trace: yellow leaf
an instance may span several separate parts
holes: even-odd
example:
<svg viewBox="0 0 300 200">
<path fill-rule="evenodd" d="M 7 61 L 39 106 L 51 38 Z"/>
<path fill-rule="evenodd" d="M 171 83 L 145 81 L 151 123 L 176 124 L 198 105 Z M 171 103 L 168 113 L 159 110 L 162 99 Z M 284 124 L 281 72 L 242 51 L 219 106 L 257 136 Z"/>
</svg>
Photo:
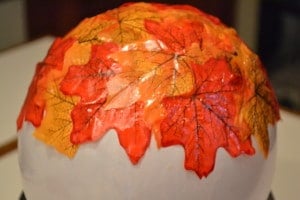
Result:
<svg viewBox="0 0 300 200">
<path fill-rule="evenodd" d="M 247 74 L 249 90 L 248 88 L 243 96 L 249 99 L 245 99 L 245 103 L 241 110 L 241 114 L 250 128 L 252 134 L 256 139 L 259 145 L 260 149 L 263 153 L 265 157 L 268 155 L 269 145 L 268 125 L 274 125 L 279 118 L 278 107 L 278 103 L 275 97 L 274 92 L 269 85 L 267 77 L 263 70 L 260 62 L 257 57 L 258 56 L 254 56 L 249 59 L 252 63 L 248 68 Z"/>
<path fill-rule="evenodd" d="M 121 108 L 129 106 L 138 101 L 145 102 L 146 107 L 156 102 L 159 102 L 163 98 L 169 96 L 175 96 L 187 94 L 194 89 L 194 78 L 190 68 L 185 61 L 185 57 L 176 56 L 175 54 L 169 53 L 162 51 L 148 51 L 136 50 L 132 51 L 128 51 L 118 52 L 111 56 L 122 66 L 122 71 L 108 81 L 107 85 L 108 93 L 107 102 L 104 109 Z"/>
<path fill-rule="evenodd" d="M 150 19 L 155 20 L 158 16 L 157 12 L 153 12 L 152 6 L 145 4 L 140 4 L 136 6 L 125 6 L 115 9 L 106 12 L 95 17 L 86 19 L 80 23 L 77 27 L 70 32 L 66 37 L 74 37 L 78 39 L 80 43 L 83 42 L 91 42 L 95 43 L 112 42 L 123 45 L 139 41 L 140 40 L 144 40 L 150 36 L 144 29 L 144 19 Z"/>
<path fill-rule="evenodd" d="M 65 54 L 64 61 L 64 67 L 66 70 L 68 66 L 77 65 L 85 65 L 89 61 L 91 53 L 91 44 L 89 43 L 78 43 L 78 41 L 76 41 L 68 50 Z"/>
<path fill-rule="evenodd" d="M 34 133 L 35 137 L 49 145 L 53 146 L 58 151 L 68 156 L 69 157 L 73 157 L 78 149 L 78 145 L 73 145 L 70 141 L 70 135 L 72 128 L 72 121 L 70 115 L 71 111 L 76 103 L 76 99 L 72 97 L 65 96 L 59 91 L 55 82 L 51 82 L 48 86 L 47 90 L 45 94 L 46 102 L 45 115 L 40 127 L 37 128 Z"/>
<path fill-rule="evenodd" d="M 78 145 L 73 145 L 70 140 L 70 136 L 72 129 L 72 125 L 71 112 L 79 98 L 78 97 L 66 96 L 59 90 L 59 84 L 66 73 L 69 66 L 74 65 L 82 65 L 87 63 L 90 58 L 91 46 L 90 44 L 83 44 L 76 42 L 65 52 L 63 68 L 62 71 L 52 70 L 47 76 L 48 81 L 44 91 L 43 92 L 43 97 L 46 101 L 45 109 L 44 113 L 44 117 L 40 126 L 35 130 L 34 134 L 36 138 L 55 148 L 58 151 L 68 156 L 69 157 L 73 157 L 78 149 Z"/>
</svg>

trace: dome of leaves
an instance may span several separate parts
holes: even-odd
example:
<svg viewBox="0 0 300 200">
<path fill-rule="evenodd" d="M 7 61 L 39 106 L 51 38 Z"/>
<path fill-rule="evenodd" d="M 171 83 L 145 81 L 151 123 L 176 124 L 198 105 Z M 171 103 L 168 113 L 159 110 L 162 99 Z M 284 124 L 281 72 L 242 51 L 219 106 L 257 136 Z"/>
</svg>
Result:
<svg viewBox="0 0 300 200">
<path fill-rule="evenodd" d="M 158 146 L 162 148 L 180 144 L 185 152 L 185 168 L 196 172 L 199 177 L 206 176 L 213 170 L 217 149 L 222 146 L 233 157 L 243 154 L 255 154 L 251 141 L 251 136 L 255 137 L 263 154 L 267 156 L 269 147 L 268 124 L 275 124 L 279 118 L 278 104 L 259 58 L 247 48 L 232 28 L 228 28 L 216 18 L 190 6 L 137 3 L 131 3 L 84 20 L 64 37 L 55 40 L 45 59 L 37 65 L 36 72 L 29 89 L 28 94 L 18 119 L 18 129 L 21 129 L 24 121 L 30 121 L 36 128 L 34 135 L 40 140 L 72 158 L 82 143 L 96 141 L 102 138 L 110 128 L 116 130 L 120 143 L 133 164 L 137 164 L 149 145 L 151 137 L 155 138 Z"/>
</svg>

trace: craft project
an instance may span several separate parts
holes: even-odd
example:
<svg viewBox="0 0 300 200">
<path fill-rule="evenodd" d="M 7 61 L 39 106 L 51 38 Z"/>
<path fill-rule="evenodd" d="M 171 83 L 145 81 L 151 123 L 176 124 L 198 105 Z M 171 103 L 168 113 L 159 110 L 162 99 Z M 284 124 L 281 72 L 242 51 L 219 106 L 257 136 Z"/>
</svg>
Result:
<svg viewBox="0 0 300 200">
<path fill-rule="evenodd" d="M 278 104 L 262 64 L 258 57 L 240 39 L 235 30 L 224 25 L 220 20 L 193 7 L 185 5 L 167 5 L 152 3 L 128 3 L 117 8 L 84 20 L 64 37 L 55 40 L 44 60 L 38 64 L 25 101 L 18 118 L 17 125 L 19 132 L 20 164 L 23 176 L 25 196 L 29 200 L 44 199 L 98 199 L 251 199 L 262 200 L 267 198 L 273 172 L 276 138 L 275 125 L 279 118 Z"/>
</svg>

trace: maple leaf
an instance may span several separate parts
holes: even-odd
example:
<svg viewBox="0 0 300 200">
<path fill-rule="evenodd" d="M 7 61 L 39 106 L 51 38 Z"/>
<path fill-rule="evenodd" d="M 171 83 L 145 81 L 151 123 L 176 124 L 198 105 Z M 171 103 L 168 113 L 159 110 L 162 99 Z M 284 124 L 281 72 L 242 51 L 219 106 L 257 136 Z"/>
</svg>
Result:
<svg viewBox="0 0 300 200">
<path fill-rule="evenodd" d="M 171 51 L 175 53 L 180 54 L 186 53 L 187 49 L 194 43 L 200 44 L 202 39 L 203 25 L 195 21 L 192 21 L 188 19 L 184 19 L 178 20 L 180 19 L 165 20 L 161 22 L 154 21 L 147 19 L 145 21 L 145 27 L 148 32 L 156 36 L 158 40 L 161 40 L 167 47 Z"/>
<path fill-rule="evenodd" d="M 106 109 L 115 108 L 120 108 L 125 107 L 139 101 L 143 102 L 148 105 L 158 102 L 165 96 L 171 96 L 185 94 L 189 92 L 193 89 L 193 77 L 190 69 L 186 62 L 184 57 L 176 56 L 175 54 L 166 52 L 162 49 L 155 51 L 132 50 L 114 53 L 111 57 L 122 66 L 122 71 L 110 79 L 107 84 L 108 90 L 108 97 L 105 105 Z M 136 59 L 131 59 L 133 57 Z"/>
<path fill-rule="evenodd" d="M 163 104 L 166 110 L 167 114 L 166 118 L 161 122 L 162 145 L 167 146 L 178 144 L 183 146 L 185 150 L 185 165 L 186 169 L 193 170 L 197 173 L 199 177 L 206 176 L 213 170 L 216 152 L 219 147 L 224 147 L 236 156 L 242 153 L 253 154 L 254 150 L 251 145 L 250 141 L 240 141 L 237 135 L 239 130 L 235 125 L 237 111 L 235 105 L 235 93 L 241 89 L 241 81 L 237 80 L 242 78 L 237 74 L 234 74 L 226 60 L 211 59 L 203 65 L 192 65 L 195 77 L 195 88 L 194 93 L 190 96 L 168 97 L 163 100 Z"/>
<path fill-rule="evenodd" d="M 109 129 L 115 129 L 121 144 L 133 164 L 137 164 L 149 146 L 151 134 L 154 134 L 158 146 L 183 145 L 185 152 L 185 167 L 196 172 L 200 178 L 209 174 L 213 170 L 217 148 L 223 147 L 234 157 L 244 154 L 255 154 L 251 142 L 251 135 L 255 136 L 263 152 L 267 155 L 269 144 L 267 126 L 274 123 L 279 119 L 278 104 L 261 65 L 258 60 L 241 41 L 234 30 L 226 27 L 217 19 L 189 6 L 168 6 L 160 4 L 128 3 L 118 8 L 85 20 L 64 38 L 55 41 L 43 62 L 38 64 L 35 75 L 17 122 L 20 129 L 24 120 L 31 121 L 36 128 L 35 136 L 70 157 L 74 156 L 79 145 L 88 141 L 94 141 L 102 138 Z"/>
<path fill-rule="evenodd" d="M 118 124 L 115 124 L 121 146 L 124 148 L 130 159 L 133 164 L 137 164 L 138 162 L 144 154 L 150 143 L 151 135 L 151 130 L 147 125 L 144 119 L 144 107 L 142 103 L 135 103 L 130 109 L 132 114 L 128 117 L 132 117 L 133 119 L 132 125 L 128 128 L 120 129 Z"/>
<path fill-rule="evenodd" d="M 269 149 L 269 142 L 268 127 L 270 124 L 274 125 L 276 121 L 280 119 L 279 112 L 279 105 L 275 97 L 274 91 L 271 89 L 270 83 L 267 79 L 266 72 L 263 70 L 262 65 L 259 60 L 256 60 L 255 65 L 249 69 L 249 79 L 253 81 L 254 87 L 254 92 L 252 95 L 242 108 L 241 113 L 249 125 L 251 132 L 255 137 L 259 145 L 259 146 L 265 157 L 267 157 Z"/>
<path fill-rule="evenodd" d="M 251 53 L 251 51 L 243 43 L 237 52 L 238 56 L 235 56 L 230 59 L 230 62 L 234 70 L 239 71 L 244 78 L 244 88 L 240 94 L 240 98 L 242 98 L 238 114 L 239 122 L 247 124 L 249 131 L 241 131 L 239 136 L 242 140 L 245 138 L 249 137 L 249 134 L 254 136 L 262 153 L 267 157 L 269 149 L 269 139 L 268 126 L 273 125 L 280 119 L 279 110 L 279 105 L 274 92 L 271 86 L 266 73 L 260 60 L 257 55 Z"/>
<path fill-rule="evenodd" d="M 39 126 L 43 117 L 44 110 L 45 106 L 45 101 L 43 97 L 43 94 L 46 87 L 47 81 L 52 70 L 62 70 L 65 51 L 70 48 L 74 41 L 73 39 L 65 39 L 57 38 L 54 42 L 50 48 L 46 57 L 43 62 L 37 64 L 35 74 L 29 87 L 27 96 L 25 100 L 17 120 L 17 128 L 18 130 L 22 128 L 23 121 L 29 121 L 35 126 Z"/>
<path fill-rule="evenodd" d="M 150 129 L 148 128 L 143 120 L 143 108 L 138 104 L 129 105 L 122 109 L 112 109 L 106 110 L 103 105 L 106 101 L 107 97 L 107 90 L 106 86 L 109 79 L 115 76 L 119 69 L 117 64 L 108 56 L 119 48 L 116 45 L 111 43 L 107 43 L 100 45 L 92 45 L 91 57 L 88 63 L 84 65 L 72 66 L 69 69 L 66 75 L 60 84 L 60 88 L 63 93 L 67 95 L 75 95 L 80 97 L 80 101 L 75 106 L 71 113 L 73 123 L 73 127 L 71 133 L 71 142 L 74 144 L 80 144 L 89 141 L 94 141 L 101 138 L 110 129 L 116 129 L 119 137 L 120 143 L 124 148 L 132 162 L 135 165 L 144 153 L 150 141 Z"/>
<path fill-rule="evenodd" d="M 38 82 L 43 75 L 42 68 L 43 70 L 43 65 L 39 64 L 36 67 L 35 74 L 29 87 L 26 98 L 24 102 L 18 117 L 17 120 L 17 129 L 19 130 L 22 128 L 24 120 L 26 121 L 30 121 L 34 126 L 39 126 L 41 122 L 44 110 L 45 104 L 44 100 L 37 95 L 40 91 L 40 90 L 37 86 Z"/>
<path fill-rule="evenodd" d="M 151 132 L 146 124 L 143 119 L 143 109 L 140 104 L 135 104 L 126 108 L 120 109 L 116 109 L 104 110 L 102 103 L 96 104 L 82 104 L 78 103 L 75 107 L 72 112 L 72 118 L 74 123 L 73 129 L 71 135 L 71 139 L 72 143 L 76 144 L 80 144 L 87 141 L 94 141 L 98 140 L 104 136 L 109 129 L 115 129 L 118 135 L 121 146 L 123 147 L 127 154 L 133 164 L 137 164 L 140 159 L 144 154 L 146 150 L 149 145 L 151 136 Z"/>
<path fill-rule="evenodd" d="M 118 67 L 114 64 L 112 60 L 108 58 L 109 54 L 117 50 L 118 48 L 115 44 L 111 43 L 107 43 L 100 45 L 93 45 L 92 48 L 89 62 L 87 64 L 70 66 L 68 71 L 66 75 L 60 84 L 60 89 L 64 94 L 69 95 L 76 95 L 81 97 L 81 101 L 87 103 L 93 102 L 104 101 L 106 97 L 107 93 L 105 89 L 106 87 L 106 82 L 110 76 L 112 76 L 118 71 Z"/>
<path fill-rule="evenodd" d="M 87 131 L 83 131 L 84 129 L 82 124 L 93 124 L 90 122 L 88 122 L 95 114 L 99 109 L 99 107 L 105 102 L 107 94 L 106 87 L 106 83 L 110 76 L 114 75 L 113 65 L 113 61 L 107 57 L 112 52 L 116 50 L 116 46 L 111 43 L 107 44 L 99 45 L 93 45 L 92 47 L 90 59 L 86 64 L 82 65 L 78 65 L 70 66 L 67 73 L 63 79 L 60 84 L 60 89 L 65 95 L 78 96 L 80 97 L 80 101 L 74 108 L 72 112 L 72 117 L 74 124 L 73 130 L 71 134 L 72 142 L 76 143 L 80 143 L 91 139 L 91 135 L 93 131 L 89 129 L 90 133 Z M 85 138 L 78 139 L 74 139 L 73 132 L 79 132 L 81 127 L 83 132 L 87 133 Z"/>
<path fill-rule="evenodd" d="M 63 95 L 59 89 L 57 83 L 53 81 L 48 85 L 46 93 L 44 96 L 46 100 L 45 108 L 46 112 L 43 118 L 41 125 L 35 129 L 34 136 L 40 140 L 51 146 L 55 147 L 55 149 L 69 157 L 73 157 L 78 149 L 78 145 L 74 145 L 70 140 L 70 133 L 72 129 L 72 122 L 70 114 L 75 105 L 78 100 L 74 97 L 68 96 Z"/>
<path fill-rule="evenodd" d="M 78 38 L 79 42 L 92 42 L 97 43 L 110 42 L 114 42 L 122 45 L 131 43 L 146 39 L 148 34 L 144 29 L 144 19 L 154 19 L 158 17 L 156 10 L 154 13 L 154 8 L 148 4 L 140 4 L 136 6 L 130 6 L 130 4 L 126 4 L 116 9 L 108 11 L 104 13 L 90 19 L 86 19 L 77 27 L 68 34 L 67 37 L 73 37 Z"/>
<path fill-rule="evenodd" d="M 201 34 L 203 30 L 201 23 L 196 22 L 192 22 L 186 19 L 177 20 L 174 25 L 174 18 L 168 19 L 161 18 L 160 22 L 148 19 L 145 20 L 145 29 L 151 36 L 152 40 L 147 40 L 142 43 L 134 43 L 140 45 L 129 46 L 123 47 L 120 52 L 113 53 L 111 57 L 122 66 L 122 71 L 114 77 L 108 81 L 108 99 L 106 105 L 106 109 L 115 108 L 120 108 L 134 103 L 138 101 L 148 102 L 154 103 L 159 102 L 164 96 L 173 96 L 185 94 L 189 92 L 193 89 L 193 76 L 189 64 L 190 62 L 201 63 L 201 53 L 199 56 L 199 47 L 202 39 Z"/>
</svg>

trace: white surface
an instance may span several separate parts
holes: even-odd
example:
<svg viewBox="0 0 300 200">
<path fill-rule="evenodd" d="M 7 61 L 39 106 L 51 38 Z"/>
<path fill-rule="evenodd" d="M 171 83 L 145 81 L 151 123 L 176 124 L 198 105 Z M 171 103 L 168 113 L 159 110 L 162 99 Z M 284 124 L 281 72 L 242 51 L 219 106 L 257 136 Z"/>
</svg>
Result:
<svg viewBox="0 0 300 200">
<path fill-rule="evenodd" d="M 279 123 L 278 134 L 278 153 L 277 158 L 276 171 L 272 186 L 276 200 L 300 200 L 300 115 L 290 113 L 286 111 L 281 110 L 281 115 L 282 119 Z"/>
<path fill-rule="evenodd" d="M 184 150 L 179 146 L 157 149 L 156 144 L 153 140 L 151 145 L 138 165 L 133 166 L 120 145 L 115 131 L 111 130 L 98 142 L 82 145 L 73 160 L 69 159 L 32 137 L 33 128 L 28 122 L 19 135 L 19 146 L 21 169 L 23 175 L 24 191 L 28 200 L 80 200 L 84 199 L 93 200 L 166 200 L 197 200 L 201 199 L 210 200 L 266 200 L 270 190 L 274 169 L 276 149 L 276 136 L 274 128 L 270 129 L 270 149 L 268 159 L 264 159 L 262 154 L 258 152 L 253 156 L 241 156 L 234 159 L 223 149 L 218 150 L 215 168 L 209 176 L 200 180 L 195 173 L 184 169 Z"/>
<path fill-rule="evenodd" d="M 27 88 L 32 77 L 35 65 L 38 61 L 42 60 L 46 53 L 52 41 L 52 38 L 44 38 L 13 49 L 0 53 L 0 86 L 1 97 L 0 102 L 1 114 L 0 118 L 1 122 L 0 135 L 0 145 L 16 136 L 16 128 L 15 121 L 26 94 Z M 276 200 L 299 200 L 300 184 L 300 149 L 299 145 L 300 139 L 300 115 L 296 115 L 285 111 L 281 111 L 282 121 L 279 123 L 277 132 L 278 138 L 278 155 L 276 167 L 277 168 L 272 187 Z M 11 200 L 17 199 L 22 189 L 20 173 L 18 168 L 17 155 L 15 151 L 0 158 L 0 199 Z"/>
</svg>

